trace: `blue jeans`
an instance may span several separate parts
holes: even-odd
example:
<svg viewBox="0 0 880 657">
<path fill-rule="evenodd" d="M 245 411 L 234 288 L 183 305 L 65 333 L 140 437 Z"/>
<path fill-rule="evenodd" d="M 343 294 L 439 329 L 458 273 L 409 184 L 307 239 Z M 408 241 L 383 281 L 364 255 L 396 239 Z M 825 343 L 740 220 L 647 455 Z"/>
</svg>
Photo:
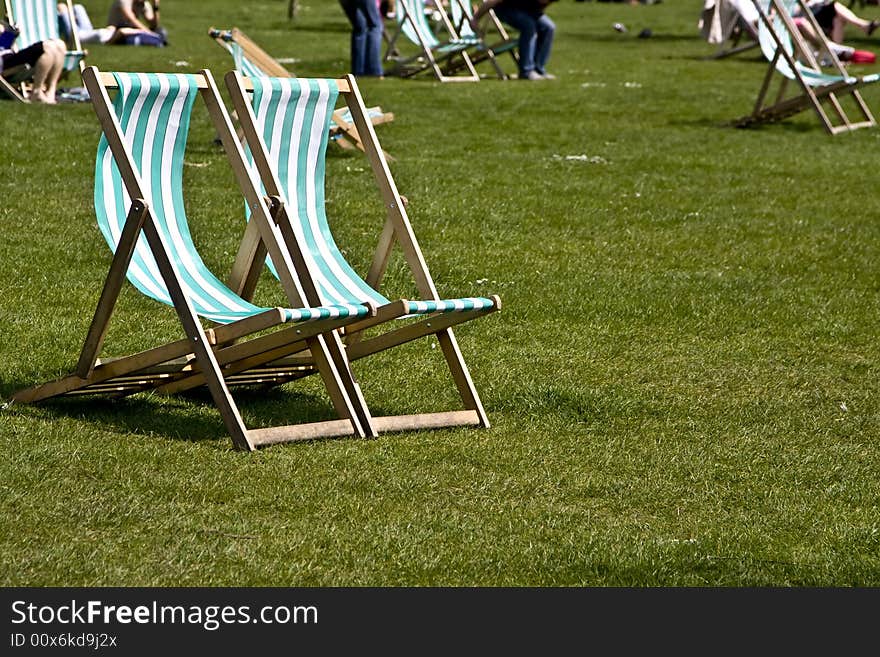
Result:
<svg viewBox="0 0 880 657">
<path fill-rule="evenodd" d="M 546 73 L 545 67 L 550 55 L 555 29 L 555 25 L 552 20 L 543 13 L 538 15 L 519 9 L 506 7 L 502 4 L 495 6 L 495 12 L 498 18 L 520 32 L 519 41 L 519 77 L 527 77 L 532 70 L 542 74 Z"/>
<path fill-rule="evenodd" d="M 356 76 L 381 76 L 383 72 L 382 68 L 381 51 L 383 32 L 383 21 L 380 15 L 377 0 L 339 0 L 352 26 L 351 39 L 351 73 Z"/>
</svg>

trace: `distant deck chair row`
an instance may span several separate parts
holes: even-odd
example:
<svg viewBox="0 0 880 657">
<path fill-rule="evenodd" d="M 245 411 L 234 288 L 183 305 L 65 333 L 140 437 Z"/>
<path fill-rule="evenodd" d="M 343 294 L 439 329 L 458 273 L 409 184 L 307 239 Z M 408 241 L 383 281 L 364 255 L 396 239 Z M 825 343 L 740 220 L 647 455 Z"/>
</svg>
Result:
<svg viewBox="0 0 880 657">
<path fill-rule="evenodd" d="M 8 23 L 16 25 L 20 31 L 16 44 L 17 48 L 22 49 L 36 43 L 48 40 L 61 39 L 58 25 L 57 0 L 5 0 L 5 17 Z M 19 70 L 5 70 L 0 78 L 0 89 L 15 100 L 26 102 L 31 74 L 27 67 L 15 67 Z M 64 67 L 65 71 L 81 70 L 84 65 L 84 58 L 87 53 L 82 49 L 78 34 L 74 25 L 65 58 Z M 69 15 L 73 15 L 71 0 L 64 0 L 68 7 Z"/>
<path fill-rule="evenodd" d="M 337 80 L 227 76 L 226 81 L 255 165 L 251 166 L 210 74 L 103 73 L 90 66 L 82 74 L 102 129 L 95 170 L 95 206 L 99 226 L 114 255 L 74 373 L 61 379 L 19 391 L 13 400 L 30 403 L 64 395 L 124 396 L 146 390 L 169 393 L 207 386 L 235 447 L 246 450 L 277 443 L 342 435 L 372 437 L 384 431 L 490 424 L 450 327 L 500 309 L 498 297 L 439 298 L 353 76 Z M 183 199 L 182 174 L 190 117 L 197 95 L 203 98 L 250 212 L 240 251 L 226 284 L 207 269 L 191 237 Z M 332 239 L 324 208 L 324 158 L 336 95 L 344 96 L 360 134 L 388 214 L 372 268 L 364 280 L 354 273 Z M 350 367 L 352 361 L 431 335 L 438 341 L 463 404 L 462 410 L 374 418 Z M 248 428 L 229 388 L 238 385 L 277 385 L 316 373 L 320 374 L 339 419 Z M 99 359 L 108 325 L 126 277 L 144 295 L 175 308 L 184 338 L 118 359 Z M 399 244 L 423 300 L 388 300 L 377 291 L 394 244 Z M 252 304 L 256 279 L 267 255 L 290 307 L 274 308 Z"/>
<path fill-rule="evenodd" d="M 880 81 L 880 74 L 856 76 L 847 71 L 827 41 L 815 18 L 802 0 L 753 0 L 760 15 L 759 41 L 762 52 L 770 63 L 752 112 L 736 121 L 736 126 L 745 127 L 779 121 L 810 109 L 814 110 L 826 131 L 832 135 L 863 128 L 876 126 L 876 120 L 859 92 L 860 87 Z M 818 55 L 802 36 L 791 14 L 797 6 L 803 18 L 810 21 L 815 32 L 822 41 Z M 775 93 L 770 93 L 775 78 L 778 82 Z M 794 84 L 793 93 L 788 93 L 790 83 Z"/>
<path fill-rule="evenodd" d="M 207 33 L 232 56 L 236 69 L 243 75 L 249 77 L 296 77 L 292 73 L 238 28 L 222 30 L 211 27 Z M 346 107 L 334 112 L 330 127 L 330 137 L 336 144 L 345 149 L 356 149 L 364 151 L 364 146 L 353 121 L 351 113 Z M 368 108 L 368 116 L 374 126 L 393 121 L 394 117 L 393 113 L 383 111 L 381 107 L 376 106 Z"/>
<path fill-rule="evenodd" d="M 498 55 L 508 53 L 517 62 L 516 39 L 511 39 L 492 11 L 489 20 L 498 36 L 498 41 L 489 41 L 472 30 L 469 23 L 472 12 L 468 0 L 450 0 L 450 16 L 439 2 L 434 9 L 439 19 L 442 32 L 435 33 L 426 15 L 423 4 L 420 0 L 397 0 L 395 7 L 395 28 L 386 38 L 387 44 L 384 60 L 393 64 L 390 73 L 404 77 L 412 77 L 422 73 L 430 73 L 440 82 L 475 82 L 481 79 L 476 66 L 483 62 L 491 63 L 497 76 L 502 79 L 510 77 L 499 64 Z M 407 41 L 416 48 L 403 55 L 401 49 L 407 49 L 402 41 Z"/>
</svg>

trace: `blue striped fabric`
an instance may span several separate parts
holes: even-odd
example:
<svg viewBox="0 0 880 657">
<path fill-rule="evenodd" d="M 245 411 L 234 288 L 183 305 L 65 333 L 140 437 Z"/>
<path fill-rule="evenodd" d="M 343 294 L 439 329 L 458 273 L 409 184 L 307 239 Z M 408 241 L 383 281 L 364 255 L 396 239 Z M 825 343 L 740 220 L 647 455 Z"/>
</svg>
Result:
<svg viewBox="0 0 880 657">
<path fill-rule="evenodd" d="M 184 209 L 182 186 L 184 156 L 192 107 L 198 90 L 196 76 L 131 73 L 114 73 L 119 89 L 114 102 L 114 108 L 159 233 L 169 252 L 185 293 L 198 314 L 217 323 L 229 323 L 268 310 L 241 299 L 207 269 L 193 244 Z M 102 135 L 97 152 L 94 201 L 99 228 L 113 251 L 118 243 L 131 201 L 106 138 Z M 139 239 L 127 273 L 128 280 L 146 295 L 171 306 L 171 298 L 143 233 Z M 370 311 L 362 305 L 340 304 L 321 308 L 284 309 L 285 321 L 293 322 L 332 317 L 365 316 Z"/>
<path fill-rule="evenodd" d="M 867 83 L 875 82 L 880 78 L 880 74 L 865 75 L 860 78 L 826 73 L 820 69 L 809 66 L 796 58 L 794 44 L 782 16 L 777 13 L 771 19 L 773 26 L 773 31 L 779 39 L 786 53 L 793 56 L 795 60 L 795 66 L 805 83 L 812 87 L 819 87 L 842 82 L 849 84 L 854 84 L 860 81 Z M 772 62 L 776 54 L 778 46 L 771 32 L 762 19 L 759 23 L 759 43 L 765 58 Z M 779 73 L 792 80 L 796 79 L 796 74 L 784 57 L 779 57 L 776 61 L 776 68 Z M 796 0 L 782 0 L 782 8 L 791 16 L 797 5 Z M 764 14 L 768 16 L 771 6 L 771 0 L 760 0 L 759 7 Z"/>
<path fill-rule="evenodd" d="M 58 26 L 57 4 L 56 0 L 10 0 L 11 16 L 11 22 L 16 23 L 20 30 L 20 35 L 18 41 L 19 48 L 23 48 L 35 43 L 48 40 L 61 39 Z M 65 56 L 64 65 L 65 70 L 73 70 L 85 56 L 84 51 L 68 51 Z"/>
<path fill-rule="evenodd" d="M 322 303 L 343 304 L 371 302 L 380 307 L 390 301 L 371 287 L 352 269 L 339 250 L 332 236 L 325 212 L 324 185 L 328 122 L 339 93 L 335 80 L 296 78 L 254 78 L 252 102 L 259 132 L 280 182 L 282 194 L 298 240 L 303 247 L 318 288 Z M 418 314 L 491 308 L 495 303 L 489 298 L 471 297 L 457 299 L 409 301 L 408 314 Z"/>
</svg>

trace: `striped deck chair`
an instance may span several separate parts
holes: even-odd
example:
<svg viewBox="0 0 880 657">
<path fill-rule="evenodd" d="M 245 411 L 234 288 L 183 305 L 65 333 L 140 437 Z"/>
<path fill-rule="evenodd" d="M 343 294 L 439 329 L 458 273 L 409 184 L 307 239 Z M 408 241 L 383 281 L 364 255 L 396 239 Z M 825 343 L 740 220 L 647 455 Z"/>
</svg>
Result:
<svg viewBox="0 0 880 657">
<path fill-rule="evenodd" d="M 33 74 L 33 70 L 31 66 L 25 64 L 5 69 L 0 74 L 0 93 L 4 94 L 14 100 L 24 103 L 29 102 L 23 92 L 21 85 L 31 79 Z"/>
<path fill-rule="evenodd" d="M 717 46 L 715 52 L 706 59 L 721 59 L 742 53 L 758 47 L 758 34 L 756 26 L 759 20 L 759 16 L 751 0 L 705 0 L 698 24 L 702 36 L 709 43 Z"/>
<path fill-rule="evenodd" d="M 57 0 L 5 0 L 5 8 L 7 21 L 17 26 L 20 32 L 17 42 L 18 48 L 24 48 L 38 42 L 49 40 L 62 40 L 58 27 Z M 73 25 L 71 41 L 68 45 L 68 51 L 65 56 L 64 67 L 65 71 L 81 70 L 84 66 L 84 59 L 87 54 L 81 46 L 76 28 Z M 26 97 L 27 82 L 20 82 L 21 98 Z M 69 15 L 73 16 L 71 0 L 64 0 L 68 6 Z"/>
<path fill-rule="evenodd" d="M 240 297 L 206 268 L 192 240 L 183 203 L 183 161 L 192 108 L 200 92 L 231 158 L 231 165 L 252 212 L 250 224 L 258 225 L 289 299 L 306 296 L 293 273 L 302 257 L 294 252 L 275 248 L 273 238 L 275 227 L 209 72 L 190 74 L 101 73 L 94 67 L 87 67 L 82 74 L 103 130 L 96 161 L 94 200 L 99 229 L 115 254 L 75 372 L 65 378 L 18 392 L 15 401 L 34 402 L 61 395 L 110 395 L 116 397 L 148 390 L 169 393 L 207 385 L 236 449 L 252 450 L 258 446 L 303 439 L 347 435 L 367 436 L 359 419 L 363 414 L 346 391 L 357 391 L 342 357 L 342 345 L 334 329 L 374 315 L 375 309 L 361 303 L 281 308 L 260 307 Z M 300 377 L 302 368 L 283 359 L 306 349 L 315 357 L 309 372 L 320 372 L 340 419 L 253 429 L 246 428 L 228 387 L 235 385 L 272 385 Z M 174 307 L 186 338 L 123 358 L 98 360 L 108 323 L 125 278 L 147 297 Z M 203 329 L 200 318 L 210 322 L 213 328 Z M 112 106 L 108 93 L 117 89 Z"/>
<path fill-rule="evenodd" d="M 286 68 L 236 27 L 229 30 L 219 30 L 211 27 L 208 34 L 232 56 L 236 69 L 243 75 L 249 77 L 296 77 L 290 72 Z M 334 112 L 330 127 L 330 137 L 336 144 L 345 149 L 356 148 L 364 152 L 363 145 L 347 108 L 342 108 Z M 393 121 L 394 113 L 382 111 L 381 107 L 375 106 L 368 109 L 370 120 L 374 126 Z"/>
<path fill-rule="evenodd" d="M 511 37 L 493 10 L 489 10 L 484 19 L 484 24 L 489 23 L 491 27 L 481 34 L 475 33 L 470 24 L 473 13 L 470 0 L 450 0 L 449 7 L 449 16 L 451 20 L 453 29 L 459 38 L 479 41 L 476 49 L 469 54 L 472 62 L 475 67 L 486 61 L 490 61 L 498 77 L 505 80 L 512 77 L 504 71 L 497 60 L 498 55 L 508 53 L 511 57 L 515 66 L 518 66 L 518 39 Z"/>
<path fill-rule="evenodd" d="M 814 16 L 802 0 L 753 0 L 760 14 L 759 41 L 763 54 L 770 63 L 752 113 L 737 120 L 734 125 L 744 127 L 780 121 L 811 108 L 815 111 L 826 131 L 831 135 L 877 125 L 876 121 L 859 92 L 860 87 L 880 80 L 880 74 L 857 76 L 848 73 L 828 43 Z M 792 10 L 799 8 L 802 19 L 810 22 L 815 33 L 822 42 L 818 54 L 806 43 L 792 17 Z M 774 77 L 780 80 L 775 94 L 769 94 Z M 851 119 L 844 105 L 847 100 L 857 118 Z M 793 93 L 786 94 L 790 81 L 797 85 Z M 831 72 L 826 72 L 820 62 L 827 62 Z"/>
<path fill-rule="evenodd" d="M 275 221 L 285 228 L 285 246 L 306 253 L 315 294 L 306 301 L 336 304 L 370 303 L 377 307 L 376 316 L 346 327 L 346 354 L 350 362 L 423 337 L 436 336 L 463 403 L 465 410 L 367 418 L 377 432 L 465 425 L 489 427 L 489 421 L 450 327 L 501 309 L 498 296 L 440 299 L 371 124 L 366 118 L 363 101 L 353 76 L 338 80 L 294 78 L 242 78 L 236 71 L 226 75 L 226 82 L 267 196 L 273 199 Z M 324 197 L 326 126 L 339 94 L 345 98 L 367 149 L 367 154 L 388 213 L 378 248 L 366 279 L 361 278 L 346 260 L 334 240 L 326 217 Z M 423 300 L 390 300 L 377 291 L 396 241 L 400 246 Z M 262 260 L 251 256 L 257 233 L 249 225 L 234 270 L 233 280 L 245 281 L 263 266 Z M 382 332 L 378 335 L 364 334 L 371 326 Z"/>
<path fill-rule="evenodd" d="M 387 39 L 384 61 L 392 62 L 394 67 L 391 73 L 404 77 L 410 77 L 423 72 L 431 71 L 440 82 L 465 81 L 471 82 L 480 80 L 469 53 L 478 49 L 481 43 L 478 38 L 461 38 L 456 34 L 448 17 L 442 7 L 437 8 L 447 36 L 444 40 L 437 37 L 428 21 L 421 0 L 397 0 L 395 10 L 396 28 Z M 401 35 L 419 49 L 409 56 L 400 54 L 399 45 Z"/>
</svg>

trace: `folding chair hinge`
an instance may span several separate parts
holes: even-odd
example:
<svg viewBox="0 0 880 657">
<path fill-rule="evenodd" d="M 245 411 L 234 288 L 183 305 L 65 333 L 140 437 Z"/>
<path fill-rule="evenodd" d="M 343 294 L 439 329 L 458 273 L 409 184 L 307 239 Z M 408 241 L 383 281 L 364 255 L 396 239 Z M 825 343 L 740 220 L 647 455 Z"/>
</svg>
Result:
<svg viewBox="0 0 880 657">
<path fill-rule="evenodd" d="M 215 333 L 213 329 L 204 329 L 203 331 L 205 335 L 206 343 L 209 345 L 213 346 L 217 344 L 217 339 Z M 191 340 L 194 342 L 198 342 L 198 336 L 192 336 Z"/>
<path fill-rule="evenodd" d="M 278 195 L 269 195 L 264 199 L 268 207 L 270 215 L 276 225 L 279 224 L 281 216 L 281 210 L 284 206 L 284 201 Z"/>
</svg>

